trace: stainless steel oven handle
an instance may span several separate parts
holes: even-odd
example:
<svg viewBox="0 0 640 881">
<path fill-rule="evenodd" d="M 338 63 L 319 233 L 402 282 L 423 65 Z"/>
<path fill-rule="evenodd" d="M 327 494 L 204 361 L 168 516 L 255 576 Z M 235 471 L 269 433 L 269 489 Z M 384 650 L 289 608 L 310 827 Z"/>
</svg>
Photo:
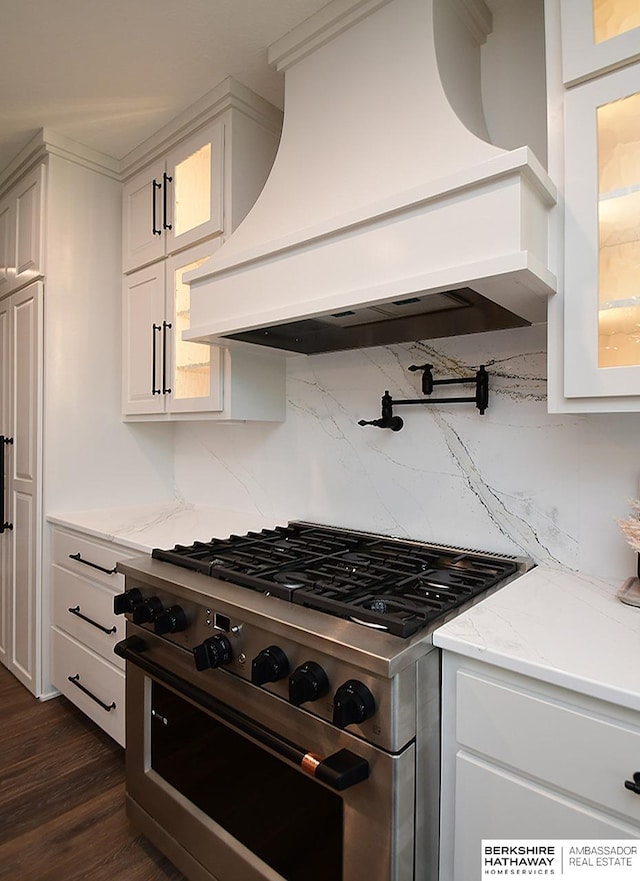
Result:
<svg viewBox="0 0 640 881">
<path fill-rule="evenodd" d="M 369 762 L 345 748 L 323 759 L 305 750 L 255 722 L 248 717 L 143 655 L 148 649 L 147 643 L 139 636 L 131 636 L 114 645 L 114 652 L 146 673 L 202 707 L 278 755 L 293 763 L 306 773 L 336 790 L 341 791 L 367 779 L 369 775 Z"/>
</svg>

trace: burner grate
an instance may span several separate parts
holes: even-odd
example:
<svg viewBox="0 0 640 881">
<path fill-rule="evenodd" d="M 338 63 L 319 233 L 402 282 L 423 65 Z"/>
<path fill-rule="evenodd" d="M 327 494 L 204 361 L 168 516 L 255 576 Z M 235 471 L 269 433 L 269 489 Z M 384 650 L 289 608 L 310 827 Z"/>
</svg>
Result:
<svg viewBox="0 0 640 881">
<path fill-rule="evenodd" d="M 190 546 L 177 545 L 173 550 L 153 549 L 153 557 L 323 612 L 385 630 L 405 638 L 443 617 L 467 601 L 496 585 L 517 571 L 516 560 L 510 558 L 352 532 L 320 526 L 293 523 L 286 526 L 208 542 L 196 542 Z"/>
</svg>

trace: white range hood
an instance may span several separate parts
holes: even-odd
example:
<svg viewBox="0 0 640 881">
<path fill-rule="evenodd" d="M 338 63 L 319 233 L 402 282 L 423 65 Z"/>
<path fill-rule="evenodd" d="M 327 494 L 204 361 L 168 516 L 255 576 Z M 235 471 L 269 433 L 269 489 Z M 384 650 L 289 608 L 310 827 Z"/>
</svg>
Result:
<svg viewBox="0 0 640 881">
<path fill-rule="evenodd" d="M 191 285 L 191 329 L 184 338 L 228 344 L 235 342 L 264 346 L 283 351 L 312 353 L 503 328 L 546 320 L 546 297 L 555 290 L 555 278 L 548 268 L 548 219 L 556 191 L 541 164 L 527 147 L 507 151 L 476 135 L 484 127 L 478 73 L 461 69 L 479 59 L 479 45 L 490 29 L 492 16 L 482 0 L 336 0 L 271 47 L 269 59 L 285 72 L 284 128 L 275 163 L 258 201 L 242 223 L 209 261 L 186 277 Z"/>
</svg>

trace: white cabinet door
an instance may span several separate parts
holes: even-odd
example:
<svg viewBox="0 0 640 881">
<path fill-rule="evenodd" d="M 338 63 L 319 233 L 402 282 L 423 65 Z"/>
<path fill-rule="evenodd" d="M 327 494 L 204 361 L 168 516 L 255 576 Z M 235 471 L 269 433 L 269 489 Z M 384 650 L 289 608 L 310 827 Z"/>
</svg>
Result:
<svg viewBox="0 0 640 881">
<path fill-rule="evenodd" d="M 29 282 L 43 274 L 42 247 L 43 241 L 42 230 L 43 212 L 42 208 L 44 167 L 39 166 L 21 180 L 14 191 L 15 209 L 15 287 Z"/>
<path fill-rule="evenodd" d="M 640 408 L 640 300 L 637 269 L 640 256 L 640 64 L 635 64 L 574 88 L 566 95 L 565 278 L 565 397 L 570 398 L 636 396 Z"/>
<path fill-rule="evenodd" d="M 0 201 L 0 298 L 11 291 L 15 283 L 15 247 L 14 243 L 15 233 L 15 201 L 11 196 L 7 196 Z"/>
<path fill-rule="evenodd" d="M 164 260 L 124 277 L 123 305 L 123 415 L 163 413 L 165 408 L 165 397 L 162 384 L 164 371 L 166 377 L 166 362 L 163 358 L 163 338 L 166 338 L 167 330 L 165 326 L 165 307 Z"/>
<path fill-rule="evenodd" d="M 167 397 L 167 409 L 171 412 L 221 412 L 223 405 L 223 367 L 222 348 L 205 344 L 182 341 L 182 333 L 190 327 L 190 287 L 182 281 L 185 273 L 202 265 L 216 248 L 215 239 L 168 259 L 166 267 L 166 310 L 167 320 L 170 325 L 170 349 L 165 355 L 170 365 L 171 389 Z"/>
<path fill-rule="evenodd" d="M 446 862 L 441 871 L 441 881 L 464 881 L 479 877 L 482 863 L 481 848 L 483 839 L 490 840 L 620 839 L 637 838 L 640 829 L 634 825 L 544 788 L 532 781 L 501 768 L 490 765 L 477 757 L 463 752 L 458 754 L 456 762 L 455 817 L 456 843 L 453 861 L 453 872 Z"/>
<path fill-rule="evenodd" d="M 3 529 L 8 509 L 9 493 L 8 469 L 9 459 L 5 453 L 7 449 L 3 439 L 12 437 L 10 392 L 11 394 L 11 341 L 10 320 L 11 316 L 10 299 L 0 301 L 0 445 L 0 454 L 3 463 L 0 475 L 2 482 L 0 497 L 0 590 L 0 661 L 7 667 L 10 652 L 9 643 L 9 634 L 10 630 L 8 605 L 11 576 L 11 532 Z"/>
<path fill-rule="evenodd" d="M 0 657 L 12 673 L 32 692 L 38 693 L 40 685 L 38 679 L 40 645 L 39 633 L 40 617 L 38 586 L 39 574 L 41 488 L 39 479 L 41 450 L 40 435 L 42 353 L 42 320 L 43 304 L 42 283 L 37 283 L 12 296 L 2 314 L 3 336 L 2 367 L 7 369 L 9 392 L 6 381 L 2 383 L 3 398 L 10 401 L 7 431 L 14 441 L 5 447 L 6 481 L 6 505 L 3 520 L 10 525 L 0 536 L 2 543 L 2 628 L 4 653 Z M 5 399 L 0 410 L 5 413 Z"/>
<path fill-rule="evenodd" d="M 165 161 L 161 159 L 145 169 L 125 183 L 123 189 L 123 268 L 127 272 L 150 263 L 164 256 L 166 234 L 163 228 L 163 192 L 165 169 Z"/>
<path fill-rule="evenodd" d="M 218 120 L 177 145 L 167 156 L 167 176 L 164 181 L 165 188 L 163 192 L 163 217 L 167 214 L 167 253 L 171 254 L 205 239 L 222 234 L 224 221 L 223 210 L 224 164 L 224 124 Z"/>
<path fill-rule="evenodd" d="M 571 84 L 609 70 L 640 57 L 640 5 L 637 0 L 561 0 L 562 28 L 563 77 L 565 84 Z"/>
</svg>

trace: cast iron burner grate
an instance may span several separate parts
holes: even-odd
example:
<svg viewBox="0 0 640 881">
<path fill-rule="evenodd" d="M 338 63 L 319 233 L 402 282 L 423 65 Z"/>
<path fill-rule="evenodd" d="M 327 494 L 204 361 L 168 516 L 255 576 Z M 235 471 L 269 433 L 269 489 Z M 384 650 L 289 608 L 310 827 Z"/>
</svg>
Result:
<svg viewBox="0 0 640 881">
<path fill-rule="evenodd" d="M 458 607 L 500 583 L 517 571 L 517 562 L 511 558 L 396 539 L 301 523 L 291 523 L 287 526 L 208 542 L 197 542 L 189 546 L 178 545 L 172 550 L 153 549 L 153 558 L 184 567 L 301 605 L 405 637 L 443 618 Z"/>
</svg>

